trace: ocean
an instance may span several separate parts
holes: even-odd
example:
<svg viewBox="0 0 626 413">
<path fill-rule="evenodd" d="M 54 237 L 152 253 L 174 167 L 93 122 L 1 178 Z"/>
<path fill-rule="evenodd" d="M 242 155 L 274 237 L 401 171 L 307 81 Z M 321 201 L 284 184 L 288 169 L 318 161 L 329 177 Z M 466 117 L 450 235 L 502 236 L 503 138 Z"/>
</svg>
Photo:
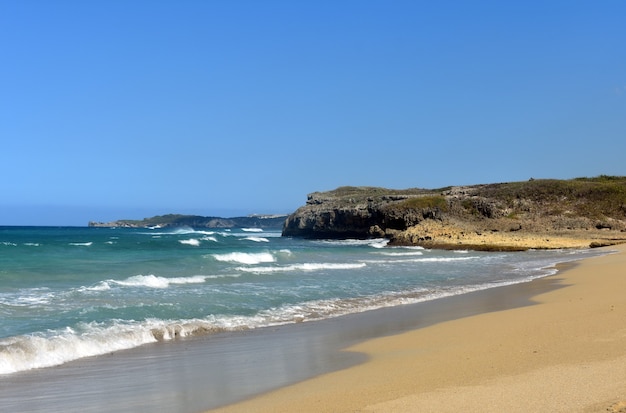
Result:
<svg viewBox="0 0 626 413">
<path fill-rule="evenodd" d="M 183 346 L 192 337 L 202 337 L 208 341 L 222 333 L 238 334 L 267 327 L 313 322 L 371 310 L 398 306 L 528 281 L 556 273 L 554 265 L 605 253 L 598 250 L 567 250 L 512 252 L 441 251 L 412 247 L 389 247 L 386 240 L 310 240 L 281 237 L 281 229 L 238 228 L 202 230 L 178 228 L 0 227 L 0 389 L 26 371 L 45 371 L 48 376 L 62 367 L 90 357 L 102 360 L 117 352 L 163 342 Z M 0 407 L 4 401 L 0 390 Z"/>
</svg>

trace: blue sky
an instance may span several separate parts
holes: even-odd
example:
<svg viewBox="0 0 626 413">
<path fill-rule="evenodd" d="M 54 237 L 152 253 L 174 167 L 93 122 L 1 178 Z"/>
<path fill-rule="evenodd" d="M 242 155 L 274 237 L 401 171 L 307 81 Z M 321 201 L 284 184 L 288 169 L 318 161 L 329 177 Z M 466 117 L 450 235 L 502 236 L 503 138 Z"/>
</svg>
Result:
<svg viewBox="0 0 626 413">
<path fill-rule="evenodd" d="M 501 2 L 487 1 L 123 1 L 0 1 L 0 225 L 85 225 L 90 220 L 136 219 L 166 213 L 234 216 L 252 213 L 289 213 L 305 203 L 307 193 L 349 185 L 435 188 L 444 186 L 548 178 L 569 178 L 602 174 L 626 175 L 626 1 L 548 1 Z"/>
</svg>

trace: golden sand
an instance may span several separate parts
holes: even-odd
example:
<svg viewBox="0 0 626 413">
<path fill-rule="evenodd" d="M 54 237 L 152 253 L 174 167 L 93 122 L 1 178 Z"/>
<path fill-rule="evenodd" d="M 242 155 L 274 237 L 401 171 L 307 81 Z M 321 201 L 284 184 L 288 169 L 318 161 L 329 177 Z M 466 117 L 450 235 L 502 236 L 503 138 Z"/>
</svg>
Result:
<svg viewBox="0 0 626 413">
<path fill-rule="evenodd" d="M 626 245 L 611 248 L 619 253 L 588 260 L 551 278 L 562 287 L 534 297 L 535 305 L 473 316 L 442 323 L 390 337 L 383 337 L 362 343 L 345 350 L 366 353 L 370 360 L 351 368 L 327 374 L 265 394 L 247 401 L 216 410 L 220 412 L 492 412 L 626 412 Z"/>
</svg>

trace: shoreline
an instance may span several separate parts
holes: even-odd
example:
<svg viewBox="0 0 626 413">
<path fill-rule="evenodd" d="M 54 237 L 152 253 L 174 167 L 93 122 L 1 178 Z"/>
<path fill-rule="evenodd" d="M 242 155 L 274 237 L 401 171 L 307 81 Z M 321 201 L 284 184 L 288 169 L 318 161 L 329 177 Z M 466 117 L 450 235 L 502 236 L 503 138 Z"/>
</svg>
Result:
<svg viewBox="0 0 626 413">
<path fill-rule="evenodd" d="M 559 266 L 557 274 L 527 283 L 537 288 L 526 296 L 532 305 L 503 303 L 501 307 L 415 327 L 407 331 L 371 339 L 344 348 L 343 352 L 365 356 L 366 361 L 341 370 L 323 374 L 243 401 L 209 411 L 223 413 L 251 411 L 264 412 L 404 412 L 408 411 L 441 412 L 525 412 L 529 411 L 570 412 L 626 412 L 626 300 L 622 297 L 626 288 L 626 245 L 608 247 L 619 252 Z M 505 300 L 508 296 L 500 289 L 491 298 Z M 514 291 L 519 284 L 505 291 Z"/>
<path fill-rule="evenodd" d="M 529 282 L 503 286 L 411 304 L 384 308 L 306 323 L 292 324 L 189 338 L 176 342 L 159 342 L 100 356 L 85 358 L 54 367 L 30 370 L 0 377 L 0 406 L 11 411 L 46 412 L 85 411 L 100 413 L 113 411 L 168 413 L 194 413 L 235 403 L 328 373 L 359 365 L 367 360 L 365 353 L 343 350 L 374 338 L 390 336 L 457 318 L 533 304 L 529 299 L 536 292 L 558 288 L 546 277 Z"/>
<path fill-rule="evenodd" d="M 534 308 L 540 295 L 565 289 L 559 271 L 556 276 L 543 277 L 532 281 L 475 291 L 412 304 L 390 307 L 305 323 L 290 324 L 243 331 L 221 333 L 147 345 L 102 356 L 80 359 L 60 366 L 15 373 L 0 380 L 0 405 L 7 410 L 36 412 L 71 411 L 107 412 L 114 410 L 133 412 L 193 413 L 213 409 L 226 412 L 249 411 L 349 411 L 395 411 L 387 407 L 376 410 L 367 410 L 370 405 L 413 394 L 414 386 L 405 394 L 385 362 L 377 366 L 377 352 L 361 347 L 370 343 L 425 331 L 459 321 L 526 308 Z M 380 387 L 366 388 L 367 397 L 377 394 L 379 398 L 367 399 L 357 392 L 364 390 L 358 384 L 364 368 L 373 366 L 379 368 L 370 384 L 375 385 L 378 375 L 387 379 Z M 328 394 L 327 380 L 321 390 L 307 385 L 337 376 L 329 386 L 343 390 L 337 395 Z M 558 265 L 559 270 L 579 265 L 580 260 Z M 392 373 L 401 372 L 403 365 L 414 361 L 410 359 L 399 366 L 391 366 Z M 409 345 L 401 354 L 410 354 L 417 350 Z M 287 405 L 280 395 L 291 390 Z M 388 382 L 396 384 L 391 392 L 383 386 Z M 357 378 L 345 378 L 344 374 L 355 373 Z M 357 395 L 348 400 L 343 398 L 355 391 Z M 325 405 L 318 405 L 320 398 L 327 401 Z M 418 365 L 415 370 L 422 372 L 424 366 Z M 450 362 L 444 358 L 442 366 Z"/>
</svg>

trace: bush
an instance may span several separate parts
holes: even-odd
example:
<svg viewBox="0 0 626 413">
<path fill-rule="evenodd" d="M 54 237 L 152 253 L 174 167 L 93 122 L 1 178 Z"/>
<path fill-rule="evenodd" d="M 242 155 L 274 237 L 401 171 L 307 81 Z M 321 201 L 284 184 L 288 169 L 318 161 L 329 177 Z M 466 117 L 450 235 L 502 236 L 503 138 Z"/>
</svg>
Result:
<svg viewBox="0 0 626 413">
<path fill-rule="evenodd" d="M 433 196 L 422 196 L 410 198 L 399 202 L 392 205 L 393 208 L 399 210 L 406 210 L 411 209 L 415 210 L 432 209 L 438 209 L 442 211 L 448 211 L 448 205 L 446 200 L 444 196 L 438 195 Z"/>
</svg>

